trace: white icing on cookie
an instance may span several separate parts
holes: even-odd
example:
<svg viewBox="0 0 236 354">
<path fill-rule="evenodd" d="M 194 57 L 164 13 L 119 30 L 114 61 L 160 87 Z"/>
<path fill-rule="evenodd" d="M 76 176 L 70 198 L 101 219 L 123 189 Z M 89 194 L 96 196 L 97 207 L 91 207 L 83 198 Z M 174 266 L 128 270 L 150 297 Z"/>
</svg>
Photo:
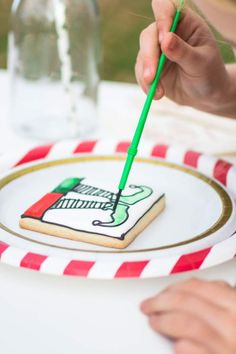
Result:
<svg viewBox="0 0 236 354">
<path fill-rule="evenodd" d="M 119 239 L 123 239 L 125 235 L 138 221 L 163 195 L 163 193 L 155 193 L 150 187 L 144 186 L 128 186 L 123 193 L 115 213 L 114 210 L 114 203 L 117 195 L 108 187 L 104 187 L 104 184 L 84 179 L 80 184 L 67 193 L 44 213 L 42 220 L 46 222 L 51 223 L 73 229 L 79 231 L 104 235 Z"/>
</svg>

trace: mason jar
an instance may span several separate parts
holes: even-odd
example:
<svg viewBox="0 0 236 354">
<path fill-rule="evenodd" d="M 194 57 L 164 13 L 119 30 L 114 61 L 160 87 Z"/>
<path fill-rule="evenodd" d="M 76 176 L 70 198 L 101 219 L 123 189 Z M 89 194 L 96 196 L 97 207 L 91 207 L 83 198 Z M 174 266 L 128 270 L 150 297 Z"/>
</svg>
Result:
<svg viewBox="0 0 236 354">
<path fill-rule="evenodd" d="M 99 14 L 96 0 L 14 0 L 12 7 L 12 29 L 9 36 L 9 68 L 11 75 L 11 101 L 10 108 L 12 125 L 17 131 L 31 137 L 48 140 L 56 140 L 74 137 L 83 138 L 93 138 L 97 136 L 99 125 L 97 112 L 99 77 L 100 47 L 99 24 Z"/>
</svg>

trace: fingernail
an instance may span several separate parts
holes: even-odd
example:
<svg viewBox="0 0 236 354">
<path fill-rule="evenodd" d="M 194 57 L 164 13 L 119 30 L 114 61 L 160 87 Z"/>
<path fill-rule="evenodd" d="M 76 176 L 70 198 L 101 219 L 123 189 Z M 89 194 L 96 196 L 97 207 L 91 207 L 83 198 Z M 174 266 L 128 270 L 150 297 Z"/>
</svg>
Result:
<svg viewBox="0 0 236 354">
<path fill-rule="evenodd" d="M 144 76 L 145 78 L 149 78 L 151 75 L 151 71 L 150 67 L 146 67 L 148 68 L 145 68 L 144 72 Z"/>
<path fill-rule="evenodd" d="M 152 79 L 155 73 L 155 69 L 156 70 L 154 66 L 152 64 L 147 66 L 146 67 L 144 70 L 144 77 L 150 81 L 150 79 Z"/>
</svg>

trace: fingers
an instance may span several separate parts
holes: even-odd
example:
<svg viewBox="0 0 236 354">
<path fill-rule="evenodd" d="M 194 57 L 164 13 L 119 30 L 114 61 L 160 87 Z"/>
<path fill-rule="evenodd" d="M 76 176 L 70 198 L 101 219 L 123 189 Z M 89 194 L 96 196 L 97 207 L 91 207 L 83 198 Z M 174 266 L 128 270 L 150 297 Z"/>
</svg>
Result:
<svg viewBox="0 0 236 354">
<path fill-rule="evenodd" d="M 140 50 L 137 59 L 135 70 L 137 80 L 143 89 L 146 94 L 154 78 L 157 68 L 159 58 L 160 54 L 160 48 L 159 44 L 160 40 L 164 36 L 164 32 L 168 32 L 171 26 L 173 18 L 175 11 L 175 7 L 171 0 L 159 1 L 161 0 L 156 0 L 152 2 L 154 14 L 157 22 L 153 23 L 149 26 L 141 33 L 140 38 Z M 164 94 L 163 86 L 160 83 L 156 93 L 155 99 L 161 98 Z M 161 32 L 161 38 L 159 38 L 159 29 Z"/>
<path fill-rule="evenodd" d="M 190 293 L 194 293 L 194 294 L 199 296 L 206 300 L 210 301 L 215 304 L 227 310 L 236 314 L 236 290 L 226 283 L 221 281 L 211 281 L 211 282 L 194 278 L 184 282 L 176 284 L 169 288 L 176 289 L 181 289 Z"/>
<path fill-rule="evenodd" d="M 172 0 L 153 0 L 152 4 L 155 16 L 157 22 L 153 23 L 144 30 L 142 32 L 140 36 L 140 50 L 137 59 L 135 71 L 138 82 L 146 94 L 155 76 L 161 51 L 165 53 L 170 62 L 167 62 L 162 78 L 168 77 L 168 64 L 172 62 L 176 63 L 176 71 L 180 67 L 183 72 L 193 77 L 199 74 L 199 62 L 204 63 L 202 59 L 206 54 L 206 50 L 201 48 L 202 38 L 206 36 L 204 33 L 195 33 L 200 28 L 208 34 L 208 31 L 200 18 L 187 9 L 183 14 L 177 29 L 177 35 L 169 32 L 172 23 L 176 8 Z M 159 99 L 165 94 L 163 85 L 160 84 L 155 98 Z M 163 80 L 165 83 L 167 80 Z"/>
<path fill-rule="evenodd" d="M 211 354 L 211 352 L 197 343 L 192 342 L 187 340 L 181 340 L 177 341 L 174 347 L 175 351 L 175 354 Z"/>
<path fill-rule="evenodd" d="M 164 36 L 170 29 L 172 24 L 173 18 L 175 14 L 176 8 L 173 1 L 171 0 L 164 0 L 166 1 L 160 0 L 153 0 L 152 2 L 152 6 L 154 14 L 157 24 L 157 29 L 159 36 L 159 42 L 161 42 L 164 37 Z"/>
<path fill-rule="evenodd" d="M 204 47 L 207 43 L 214 42 L 214 38 L 210 33 L 206 24 L 202 18 L 188 8 L 181 13 L 181 18 L 177 27 L 177 30 L 175 34 L 169 32 L 171 27 L 176 10 L 176 4 L 180 1 L 168 0 L 153 0 L 152 5 L 156 21 L 156 25 L 158 38 L 158 42 L 161 46 L 161 49 L 166 55 L 169 60 L 177 64 L 188 74 L 194 76 L 199 73 L 199 63 L 203 63 L 206 56 L 207 48 Z"/>
<path fill-rule="evenodd" d="M 140 36 L 140 52 L 142 57 L 144 73 L 144 77 L 146 81 L 146 82 L 150 84 L 153 80 L 156 72 L 158 59 L 160 55 L 160 51 L 158 42 L 156 25 L 157 24 L 153 23 L 143 31 Z"/>
<path fill-rule="evenodd" d="M 181 17 L 177 27 L 176 33 L 185 41 L 188 41 L 191 37 L 191 45 L 202 43 L 204 43 L 209 39 L 209 35 L 212 39 L 214 38 L 210 33 L 207 25 L 203 19 L 193 11 L 187 7 L 181 11 Z M 179 0 L 152 0 L 152 6 L 155 18 L 157 25 L 157 30 L 159 34 L 159 42 L 162 42 L 165 34 L 169 32 L 175 15 L 176 11 L 177 4 L 179 4 Z"/>
<path fill-rule="evenodd" d="M 222 345 L 217 332 L 198 317 L 193 317 L 187 313 L 175 312 L 169 312 L 161 314 L 150 316 L 149 321 L 150 325 L 154 331 L 156 331 L 163 335 L 176 340 L 180 340 L 183 339 L 192 342 L 197 343 L 206 348 L 207 352 L 212 353 L 223 353 Z"/>
<path fill-rule="evenodd" d="M 141 33 L 140 38 L 140 50 L 138 55 L 136 64 L 135 69 L 136 77 L 138 82 L 146 94 L 155 76 L 157 68 L 160 51 L 158 43 L 156 24 L 153 23 Z M 162 85 L 160 84 L 155 95 L 155 99 L 160 99 L 164 95 L 164 91 Z"/>
<path fill-rule="evenodd" d="M 135 71 L 138 84 L 142 87 L 143 91 L 147 94 L 149 90 L 152 79 L 149 78 L 153 76 L 152 75 L 150 72 L 149 76 L 150 75 L 147 79 L 147 73 L 145 77 L 144 74 L 144 68 L 143 61 L 140 54 L 139 52 L 137 59 L 137 61 L 135 67 Z M 164 96 L 164 90 L 162 85 L 161 82 L 160 82 L 157 88 L 154 98 L 156 100 L 158 100 Z"/>
<path fill-rule="evenodd" d="M 191 316 L 198 318 L 198 317 L 220 335 L 221 331 L 226 337 L 228 333 L 227 327 L 228 321 L 224 310 L 220 307 L 213 304 L 209 301 L 197 296 L 193 293 L 190 293 L 182 289 L 178 289 L 170 288 L 157 296 L 147 301 L 142 304 L 142 310 L 146 315 L 151 316 L 154 314 L 161 314 L 167 312 L 179 312 L 188 314 Z M 217 317 L 218 321 L 215 321 Z"/>
<path fill-rule="evenodd" d="M 183 71 L 189 75 L 194 76 L 199 74 L 199 64 L 203 57 L 201 48 L 195 48 L 190 45 L 175 34 L 168 32 L 164 37 L 161 44 L 161 48 L 169 60 L 179 65 Z"/>
<path fill-rule="evenodd" d="M 225 80 L 225 70 L 213 37 L 201 18 L 187 8 L 183 11 L 175 34 L 169 32 L 176 8 L 173 0 L 153 0 L 152 3 L 156 21 L 143 31 L 140 37 L 140 48 L 135 69 L 137 80 L 146 94 L 154 78 L 161 51 L 165 54 L 168 59 L 161 77 L 161 82 L 154 98 L 159 99 L 165 94 L 170 98 L 182 104 L 193 105 L 198 100 L 206 100 L 207 96 L 213 95 L 221 79 L 220 75 Z M 220 74 L 215 75 L 215 66 L 219 68 Z M 217 65 L 211 65 L 213 61 Z"/>
<path fill-rule="evenodd" d="M 177 347 L 179 354 L 191 353 L 195 354 L 208 354 L 234 353 L 236 349 L 236 340 L 235 336 L 236 320 L 236 290 L 231 287 L 224 282 L 216 281 L 211 282 L 197 279 L 193 279 L 173 285 L 158 295 L 143 302 L 140 309 L 149 317 L 150 324 L 152 328 L 162 334 L 178 341 Z M 192 345 L 194 349 L 190 349 Z"/>
<path fill-rule="evenodd" d="M 144 66 L 141 54 L 139 51 L 136 62 L 135 69 L 136 78 L 138 83 L 146 94 L 147 94 L 149 85 L 147 81 L 144 78 Z"/>
</svg>

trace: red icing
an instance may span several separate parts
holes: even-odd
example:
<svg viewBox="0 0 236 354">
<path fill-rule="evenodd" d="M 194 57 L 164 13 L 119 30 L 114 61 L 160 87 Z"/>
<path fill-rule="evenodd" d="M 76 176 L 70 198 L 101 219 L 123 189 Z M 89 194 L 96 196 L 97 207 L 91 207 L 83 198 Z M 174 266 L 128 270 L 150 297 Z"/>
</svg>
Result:
<svg viewBox="0 0 236 354">
<path fill-rule="evenodd" d="M 43 215 L 45 211 L 49 208 L 57 201 L 63 196 L 63 194 L 57 193 L 48 193 L 26 211 L 23 215 L 25 217 L 31 217 L 40 219 Z"/>
</svg>

